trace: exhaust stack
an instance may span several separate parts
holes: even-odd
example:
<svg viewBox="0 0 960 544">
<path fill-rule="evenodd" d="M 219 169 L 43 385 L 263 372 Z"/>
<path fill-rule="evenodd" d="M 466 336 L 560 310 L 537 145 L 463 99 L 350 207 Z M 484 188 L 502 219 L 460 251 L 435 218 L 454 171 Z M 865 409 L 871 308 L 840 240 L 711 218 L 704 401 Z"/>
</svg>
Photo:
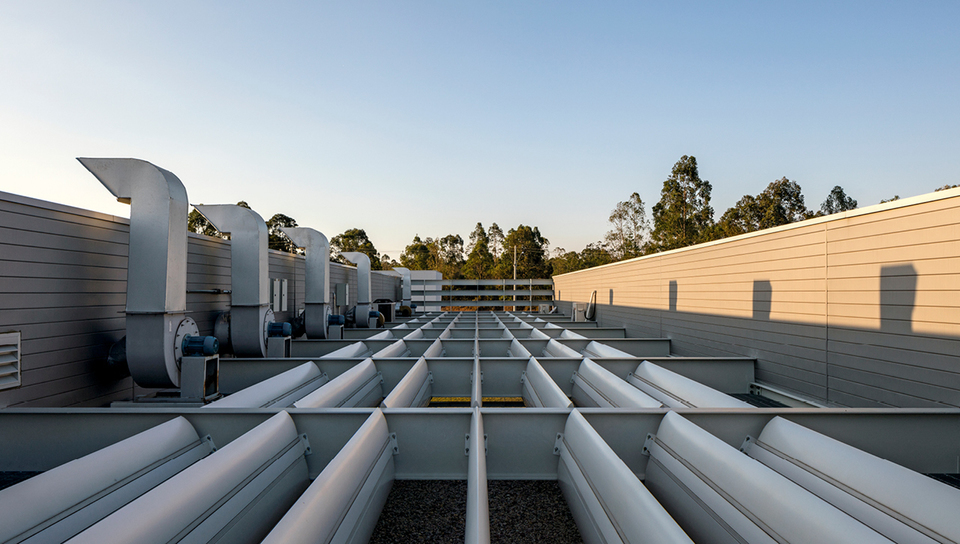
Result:
<svg viewBox="0 0 960 544">
<path fill-rule="evenodd" d="M 409 307 L 411 307 L 412 299 L 411 273 L 409 269 L 400 267 L 394 267 L 393 270 L 401 274 L 402 278 L 402 291 L 401 293 L 402 305 Z"/>
<path fill-rule="evenodd" d="M 273 311 L 269 307 L 268 244 L 268 230 L 262 217 L 252 210 L 236 205 L 197 205 L 196 208 L 219 232 L 231 234 L 231 308 L 229 314 L 229 341 L 234 353 L 239 356 L 261 358 L 267 356 L 266 341 L 268 325 L 274 321 Z"/>
<path fill-rule="evenodd" d="M 332 312 L 328 300 L 330 289 L 329 243 L 326 237 L 318 231 L 311 228 L 292 227 L 280 229 L 298 247 L 305 249 L 305 301 L 304 321 L 307 337 L 311 339 L 328 339 L 329 318 Z"/>
<path fill-rule="evenodd" d="M 376 316 L 371 316 L 372 312 L 371 299 L 371 266 L 369 258 L 366 254 L 358 252 L 341 252 L 343 257 L 357 265 L 358 283 L 358 300 L 355 312 L 355 326 L 358 328 L 375 328 L 375 326 L 371 327 L 370 322 L 376 322 Z"/>
<path fill-rule="evenodd" d="M 126 305 L 126 361 L 132 377 L 140 385 L 146 387 L 179 387 L 182 344 L 186 337 L 199 335 L 196 323 L 186 315 L 187 193 L 181 181 L 172 173 L 143 160 L 127 158 L 78 158 L 79 162 L 89 171 L 121 202 L 131 204 Z"/>
</svg>

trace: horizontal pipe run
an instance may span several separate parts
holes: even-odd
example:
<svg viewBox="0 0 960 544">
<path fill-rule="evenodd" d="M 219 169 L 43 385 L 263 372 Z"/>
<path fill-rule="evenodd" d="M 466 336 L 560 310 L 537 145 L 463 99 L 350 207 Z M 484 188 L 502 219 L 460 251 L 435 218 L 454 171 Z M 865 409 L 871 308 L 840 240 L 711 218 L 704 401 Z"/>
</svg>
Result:
<svg viewBox="0 0 960 544">
<path fill-rule="evenodd" d="M 467 512 L 466 510 L 465 544 L 490 544 L 489 508 L 487 484 L 485 436 L 482 417 L 479 408 L 475 407 L 472 415 L 468 443 Z"/>
<path fill-rule="evenodd" d="M 955 518 L 960 506 L 960 490 L 921 474 L 838 441 L 778 416 L 769 421 L 757 439 L 747 438 L 742 449 L 745 453 L 822 498 L 895 542 L 926 544 L 960 542 L 960 526 Z"/>
<path fill-rule="evenodd" d="M 531 357 L 528 362 L 522 380 L 522 391 L 525 404 L 531 407 L 564 408 L 572 408 L 573 404 L 535 358 Z"/>
<path fill-rule="evenodd" d="M 753 406 L 685 377 L 647 361 L 643 361 L 634 373 L 629 375 L 627 381 L 632 385 L 670 408 L 688 407 L 693 408 L 753 408 Z"/>
<path fill-rule="evenodd" d="M 555 454 L 559 456 L 558 478 L 560 486 L 585 542 L 671 544 L 689 544 L 693 542 L 635 475 L 578 411 L 574 409 L 568 417 L 563 432 L 556 441 Z"/>
<path fill-rule="evenodd" d="M 267 531 L 262 527 L 272 525 L 280 516 L 272 517 L 280 506 L 291 504 L 307 485 L 307 469 L 303 456 L 307 448 L 289 415 L 281 412 L 234 440 L 218 451 L 197 462 L 70 540 L 71 544 L 100 544 L 107 542 L 118 544 L 165 544 L 171 541 L 206 541 L 221 533 L 226 541 L 242 543 L 259 541 Z M 257 521 L 256 529 L 239 534 L 229 529 L 241 517 L 241 529 Z"/>
<path fill-rule="evenodd" d="M 305 396 L 328 382 L 328 377 L 312 362 L 307 362 L 292 369 L 257 383 L 212 403 L 205 405 L 204 408 L 242 408 L 285 407 Z"/>
<path fill-rule="evenodd" d="M 644 393 L 589 359 L 583 359 L 578 369 L 573 375 L 573 398 L 577 406 L 586 407 L 621 408 L 659 408 L 663 405 L 657 400 Z"/>
<path fill-rule="evenodd" d="M 382 379 L 372 359 L 368 358 L 335 378 L 316 390 L 294 403 L 294 408 L 347 407 L 369 407 L 378 406 L 383 398 L 381 385 Z"/>
<path fill-rule="evenodd" d="M 0 492 L 0 542 L 64 542 L 213 451 L 213 444 L 208 440 L 201 440 L 192 425 L 181 416 L 45 472 Z"/>
<path fill-rule="evenodd" d="M 265 538 L 262 544 L 327 544 L 333 542 L 366 542 L 373 531 L 394 479 L 393 449 L 386 421 L 380 410 L 375 410 Z"/>
<path fill-rule="evenodd" d="M 731 534 L 732 541 L 753 543 L 814 542 L 845 544 L 890 544 L 889 540 L 771 469 L 744 455 L 736 449 L 674 412 L 668 412 L 662 419 L 656 434 L 648 437 L 643 450 L 649 453 L 645 484 L 694 540 L 700 542 L 711 542 L 716 534 Z"/>
<path fill-rule="evenodd" d="M 382 408 L 421 407 L 429 403 L 432 396 L 432 390 L 431 386 L 432 378 L 425 358 L 421 357 L 386 397 L 381 404 Z"/>
</svg>

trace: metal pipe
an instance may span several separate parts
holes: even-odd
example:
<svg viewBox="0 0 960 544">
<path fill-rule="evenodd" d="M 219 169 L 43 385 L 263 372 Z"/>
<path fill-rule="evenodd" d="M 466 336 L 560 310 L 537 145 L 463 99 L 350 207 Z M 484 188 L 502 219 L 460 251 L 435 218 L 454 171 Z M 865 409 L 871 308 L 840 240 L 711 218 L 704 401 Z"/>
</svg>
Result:
<svg viewBox="0 0 960 544">
<path fill-rule="evenodd" d="M 234 354 L 244 357 L 266 357 L 266 326 L 275 320 L 269 306 L 268 230 L 262 217 L 252 210 L 236 205 L 197 205 L 196 208 L 218 231 L 231 234 L 231 284 L 230 341 Z"/>
<path fill-rule="evenodd" d="M 355 312 L 355 323 L 358 328 L 375 328 L 370 325 L 371 320 L 370 316 L 371 308 L 371 266 L 369 256 L 363 253 L 357 252 L 342 252 L 341 255 L 351 262 L 357 265 L 358 291 L 358 300 Z"/>
<path fill-rule="evenodd" d="M 281 228 L 281 231 L 289 237 L 297 247 L 304 248 L 305 252 L 305 271 L 304 318 L 307 337 L 311 339 L 326 339 L 328 335 L 328 316 L 332 313 L 328 300 L 330 289 L 330 278 L 329 243 L 326 237 L 318 231 L 311 228 L 296 227 L 292 228 Z"/>
<path fill-rule="evenodd" d="M 410 307 L 412 303 L 412 294 L 411 279 L 412 275 L 409 269 L 401 267 L 394 267 L 393 271 L 400 273 L 402 277 L 401 282 L 401 293 L 402 305 Z"/>
<path fill-rule="evenodd" d="M 131 204 L 126 307 L 126 360 L 132 377 L 139 385 L 147 387 L 179 387 L 179 369 L 175 339 L 183 326 L 195 325 L 192 319 L 186 318 L 187 193 L 181 181 L 172 173 L 141 159 L 77 158 L 120 202 Z"/>
<path fill-rule="evenodd" d="M 465 544 L 490 544 L 489 512 L 486 463 L 486 442 L 482 418 L 479 407 L 474 407 L 469 433 L 467 506 L 466 511 Z"/>
</svg>

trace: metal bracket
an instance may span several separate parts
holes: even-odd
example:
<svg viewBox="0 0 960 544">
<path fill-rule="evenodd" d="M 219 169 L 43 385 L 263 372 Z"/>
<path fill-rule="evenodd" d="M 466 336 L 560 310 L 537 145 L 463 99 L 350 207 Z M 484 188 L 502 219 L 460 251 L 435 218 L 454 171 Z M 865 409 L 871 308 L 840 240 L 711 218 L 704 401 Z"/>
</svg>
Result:
<svg viewBox="0 0 960 544">
<path fill-rule="evenodd" d="M 576 383 L 576 379 L 578 375 L 576 371 L 574 371 L 571 377 L 570 382 L 571 383 Z"/>
<path fill-rule="evenodd" d="M 204 436 L 201 440 L 209 443 L 211 448 L 211 453 L 215 452 L 217 451 L 217 447 L 216 447 L 211 435 L 207 434 L 209 435 Z"/>
<path fill-rule="evenodd" d="M 430 384 L 433 384 L 434 382 L 432 371 L 428 371 L 428 379 Z"/>
<path fill-rule="evenodd" d="M 304 433 L 300 435 L 300 437 L 304 444 L 305 448 L 304 455 L 311 455 L 312 453 L 312 449 L 309 441 L 308 436 L 305 432 Z"/>
<path fill-rule="evenodd" d="M 563 444 L 563 440 L 564 436 L 563 433 L 557 433 L 553 453 L 554 455 L 559 456 L 561 453 L 561 448 Z"/>
<path fill-rule="evenodd" d="M 377 374 L 379 381 L 380 384 L 384 383 L 383 377 L 382 376 L 382 372 L 378 371 Z"/>
<path fill-rule="evenodd" d="M 655 434 L 647 434 L 647 436 L 642 449 L 641 454 L 645 456 L 650 456 L 652 447 L 655 442 L 656 438 Z"/>
<path fill-rule="evenodd" d="M 520 383 L 523 384 L 525 383 L 526 376 L 526 372 L 522 370 Z"/>
<path fill-rule="evenodd" d="M 392 447 L 393 455 L 399 454 L 399 450 L 396 433 L 389 433 L 389 439 L 391 447 Z"/>
<path fill-rule="evenodd" d="M 469 433 L 465 435 L 465 445 L 464 452 L 465 456 L 469 456 L 469 451 L 470 435 Z M 485 432 L 484 437 L 484 454 L 487 455 L 488 453 L 488 436 Z"/>
</svg>

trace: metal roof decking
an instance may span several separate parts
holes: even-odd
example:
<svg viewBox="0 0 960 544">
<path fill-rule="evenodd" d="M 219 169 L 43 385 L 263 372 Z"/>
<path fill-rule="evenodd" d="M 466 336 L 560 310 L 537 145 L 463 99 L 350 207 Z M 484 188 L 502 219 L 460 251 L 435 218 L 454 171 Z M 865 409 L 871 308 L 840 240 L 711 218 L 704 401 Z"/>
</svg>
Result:
<svg viewBox="0 0 960 544">
<path fill-rule="evenodd" d="M 257 541 L 273 530 L 277 541 L 290 541 L 290 534 L 312 534 L 322 542 L 333 535 L 372 535 L 393 480 L 453 479 L 467 482 L 462 533 L 467 542 L 487 542 L 499 520 L 491 480 L 558 480 L 584 541 L 684 541 L 684 531 L 697 542 L 709 542 L 717 528 L 704 530 L 700 515 L 680 504 L 655 467 L 670 460 L 659 453 L 644 455 L 645 436 L 658 436 L 676 459 L 690 451 L 693 474 L 709 474 L 708 456 L 724 443 L 726 461 L 745 466 L 754 461 L 736 450 L 747 436 L 763 437 L 764 427 L 779 417 L 873 455 L 894 461 L 923 483 L 957 491 L 919 474 L 955 472 L 960 412 L 953 410 L 782 409 L 735 408 L 707 409 L 680 407 L 672 414 L 664 408 L 570 408 L 570 399 L 592 392 L 591 399 L 615 399 L 634 390 L 628 379 L 645 358 L 633 356 L 587 358 L 577 351 L 567 357 L 509 356 L 512 331 L 530 331 L 539 318 L 522 313 L 438 313 L 370 336 L 440 332 L 434 339 L 384 339 L 384 357 L 335 357 L 276 359 L 221 359 L 221 388 L 227 397 L 204 408 L 142 407 L 134 403 L 111 409 L 10 409 L 0 411 L 0 434 L 6 439 L 0 453 L 1 471 L 47 471 L 84 456 L 117 455 L 119 441 L 180 420 L 224 450 L 270 447 L 276 460 L 284 456 L 285 440 L 263 440 L 260 429 L 288 405 L 284 432 L 302 441 L 302 453 L 284 466 L 303 466 L 306 477 L 270 487 L 286 490 L 281 508 L 252 517 L 243 534 L 231 533 L 231 542 Z M 749 358 L 649 357 L 651 363 L 676 374 L 673 380 L 728 393 L 747 394 L 755 378 Z M 212 529 L 206 542 L 231 525 L 229 509 L 241 499 L 224 496 L 206 506 L 196 503 L 197 511 L 209 511 L 211 521 L 197 523 L 162 517 L 165 531 L 182 536 Z M 77 539 L 121 537 L 128 529 L 114 526 L 122 520 L 132 532 L 148 530 L 122 508 Z M 155 506 L 190 492 L 186 476 L 161 482 L 143 492 Z M 333 406 L 353 398 L 368 408 L 300 408 L 289 405 L 323 393 L 326 387 Z M 351 341 L 303 341 L 308 347 L 329 343 L 352 354 L 370 351 L 370 338 Z M 671 446 L 667 429 L 678 416 L 690 432 L 683 448 Z M 434 397 L 465 397 L 471 408 L 423 408 Z M 483 407 L 484 398 L 522 396 L 527 408 Z M 234 468 L 218 478 L 268 482 L 251 468 Z M 752 520 L 743 533 L 771 534 L 780 530 L 763 517 Z M 22 486 L 0 490 L 0 504 L 20 501 Z M 710 487 L 692 492 L 703 500 L 735 491 Z M 779 512 L 771 502 L 769 511 L 780 517 L 799 515 L 785 505 Z M 145 523 L 158 523 L 165 509 L 158 506 Z M 840 511 L 850 526 L 867 527 Z M 543 330 L 566 330 L 556 320 Z M 735 493 L 758 493 L 751 483 Z M 263 509 L 256 500 L 241 509 Z M 184 475 L 207 470 L 190 466 Z M 0 507 L 0 518 L 12 510 Z"/>
</svg>

